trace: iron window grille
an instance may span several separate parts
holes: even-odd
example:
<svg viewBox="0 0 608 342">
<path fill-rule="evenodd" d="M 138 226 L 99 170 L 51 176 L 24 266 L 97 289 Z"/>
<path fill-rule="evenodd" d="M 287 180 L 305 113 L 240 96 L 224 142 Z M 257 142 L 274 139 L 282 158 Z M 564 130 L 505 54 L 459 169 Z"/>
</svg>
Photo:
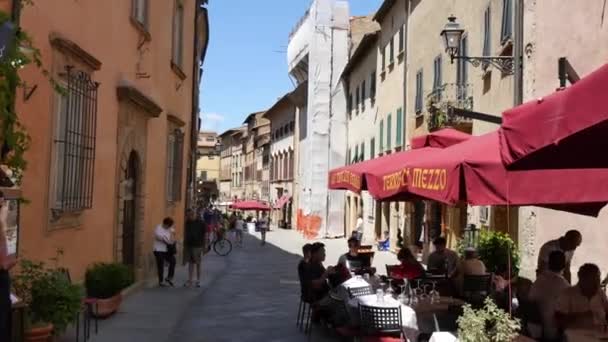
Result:
<svg viewBox="0 0 608 342">
<path fill-rule="evenodd" d="M 168 139 L 167 162 L 167 201 L 171 203 L 182 200 L 181 186 L 182 180 L 183 149 L 184 134 L 181 130 L 175 128 L 169 135 Z"/>
<path fill-rule="evenodd" d="M 73 212 L 92 208 L 93 201 L 94 169 L 96 146 L 97 103 L 99 83 L 93 81 L 88 73 L 77 70 L 72 66 L 66 66 L 66 72 L 59 75 L 67 81 L 65 91 L 58 95 L 57 112 L 57 129 L 54 141 L 56 174 L 55 185 L 55 199 L 53 209 L 58 212 Z"/>
</svg>

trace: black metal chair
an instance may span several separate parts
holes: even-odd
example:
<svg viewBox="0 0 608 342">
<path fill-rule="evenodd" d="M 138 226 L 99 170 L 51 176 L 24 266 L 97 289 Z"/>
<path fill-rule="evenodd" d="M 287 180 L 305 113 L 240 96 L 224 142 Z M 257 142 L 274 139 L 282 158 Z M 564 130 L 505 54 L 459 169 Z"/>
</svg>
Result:
<svg viewBox="0 0 608 342">
<path fill-rule="evenodd" d="M 403 333 L 401 309 L 400 307 L 376 307 L 359 304 L 360 326 L 360 332 L 361 336 L 392 337 L 403 338 Z"/>
<path fill-rule="evenodd" d="M 98 318 L 93 314 L 97 309 L 97 300 L 93 298 L 85 297 L 82 300 L 82 308 L 78 315 L 75 322 L 76 328 L 76 341 L 79 342 L 80 328 L 80 317 L 82 314 L 83 328 L 83 338 L 85 342 L 90 338 L 91 330 L 91 318 L 93 318 L 95 323 L 95 334 L 99 333 L 98 332 Z M 59 268 L 58 270 L 61 275 L 70 283 L 72 283 L 71 277 L 68 269 L 64 268 Z"/>
<path fill-rule="evenodd" d="M 348 288 L 349 298 L 354 298 L 363 296 L 367 295 L 371 295 L 373 294 L 373 290 L 371 286 L 364 286 L 362 287 L 358 287 Z"/>
<path fill-rule="evenodd" d="M 484 275 L 463 275 L 463 299 L 474 306 L 479 306 L 483 305 L 484 299 L 491 295 L 492 283 L 492 276 L 493 275 L 489 274 Z"/>
</svg>

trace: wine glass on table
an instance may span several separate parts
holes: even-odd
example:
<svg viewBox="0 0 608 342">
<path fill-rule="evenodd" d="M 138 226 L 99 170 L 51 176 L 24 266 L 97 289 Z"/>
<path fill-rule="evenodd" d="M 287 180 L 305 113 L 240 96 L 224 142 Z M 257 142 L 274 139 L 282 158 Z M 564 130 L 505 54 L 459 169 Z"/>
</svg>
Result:
<svg viewBox="0 0 608 342">
<path fill-rule="evenodd" d="M 431 304 L 432 303 L 439 303 L 441 299 L 440 293 L 436 290 L 437 282 L 438 281 L 432 281 L 431 285 L 432 287 L 432 288 L 429 295 L 430 295 Z"/>
<path fill-rule="evenodd" d="M 392 297 L 394 295 L 394 291 L 392 285 L 392 281 L 393 279 L 389 277 L 387 280 L 388 282 L 388 288 L 386 290 L 386 294 L 390 297 Z"/>
</svg>

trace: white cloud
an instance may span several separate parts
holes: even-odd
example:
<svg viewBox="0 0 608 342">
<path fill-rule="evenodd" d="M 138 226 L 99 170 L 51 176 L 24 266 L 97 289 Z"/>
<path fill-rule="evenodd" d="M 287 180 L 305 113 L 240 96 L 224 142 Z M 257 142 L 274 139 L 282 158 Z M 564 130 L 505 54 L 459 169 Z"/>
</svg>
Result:
<svg viewBox="0 0 608 342">
<path fill-rule="evenodd" d="M 225 119 L 223 115 L 218 113 L 212 113 L 203 113 L 202 115 L 202 119 L 204 123 L 206 121 L 211 122 L 221 122 Z"/>
<path fill-rule="evenodd" d="M 208 113 L 202 113 L 201 116 L 202 121 L 202 125 L 201 129 L 206 130 L 212 130 L 217 131 L 220 127 L 220 125 L 225 119 L 224 115 L 218 113 L 212 112 Z"/>
</svg>

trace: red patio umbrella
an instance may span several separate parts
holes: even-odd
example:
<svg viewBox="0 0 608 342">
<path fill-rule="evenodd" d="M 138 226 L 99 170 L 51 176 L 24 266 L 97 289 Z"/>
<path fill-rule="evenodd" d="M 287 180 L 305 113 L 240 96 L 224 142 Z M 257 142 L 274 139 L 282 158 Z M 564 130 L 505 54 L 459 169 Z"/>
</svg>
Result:
<svg viewBox="0 0 608 342">
<path fill-rule="evenodd" d="M 445 148 L 464 141 L 468 140 L 471 136 L 471 135 L 457 130 L 452 128 L 445 128 L 440 130 L 424 135 L 419 136 L 412 139 L 411 144 L 411 149 L 417 149 L 425 147 Z"/>
<path fill-rule="evenodd" d="M 581 168 L 608 168 L 608 159 L 604 153 L 597 153 L 608 148 L 608 98 L 606 89 L 608 88 L 608 63 L 568 88 L 554 93 L 544 98 L 532 101 L 507 111 L 503 115 L 503 121 L 500 131 L 500 141 L 501 155 L 505 164 L 514 169 Z"/>
<path fill-rule="evenodd" d="M 411 160 L 407 163 L 386 168 L 368 171 L 366 176 L 370 194 L 377 199 L 398 199 L 415 195 L 449 204 L 464 201 L 472 205 L 538 205 L 576 213 L 595 216 L 608 200 L 608 170 L 598 169 L 575 169 L 551 170 L 507 171 L 500 157 L 498 132 L 493 132 L 481 136 L 473 137 L 467 141 L 442 150 L 428 151 L 425 156 Z"/>
<path fill-rule="evenodd" d="M 395 153 L 373 159 L 368 160 L 354 164 L 345 166 L 330 170 L 328 180 L 328 188 L 335 190 L 349 190 L 358 193 L 368 189 L 365 175 L 367 170 L 381 168 L 385 165 L 401 164 L 402 163 L 410 158 L 414 158 L 422 153 L 421 151 L 429 151 L 434 149 L 432 148 L 424 148 L 417 150 L 409 150 Z"/>
<path fill-rule="evenodd" d="M 255 200 L 245 200 L 243 201 L 239 201 L 234 203 L 229 207 L 233 209 L 244 210 L 268 211 L 272 209 L 266 204 L 262 202 Z"/>
</svg>

